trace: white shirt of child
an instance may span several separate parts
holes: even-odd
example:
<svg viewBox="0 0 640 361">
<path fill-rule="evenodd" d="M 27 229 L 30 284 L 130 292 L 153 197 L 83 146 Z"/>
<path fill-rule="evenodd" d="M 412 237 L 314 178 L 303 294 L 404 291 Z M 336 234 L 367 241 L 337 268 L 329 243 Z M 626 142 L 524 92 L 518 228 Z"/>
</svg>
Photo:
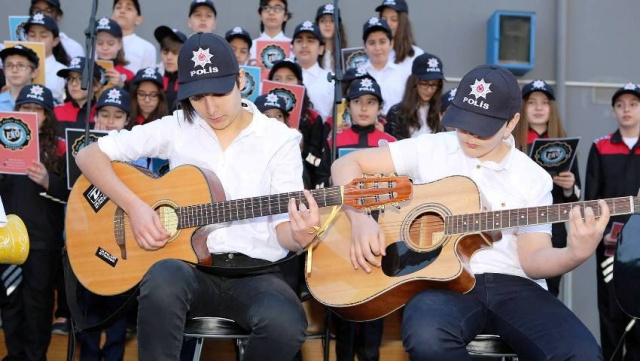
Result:
<svg viewBox="0 0 640 361">
<path fill-rule="evenodd" d="M 482 207 L 481 211 L 494 211 L 539 206 L 546 206 L 552 204 L 552 177 L 525 154 L 515 148 L 512 135 L 507 141 L 511 149 L 501 162 L 483 161 L 467 157 L 459 146 L 456 131 L 433 134 L 428 134 L 415 138 L 411 138 L 388 144 L 397 173 L 407 175 L 417 184 L 428 183 L 451 175 L 462 175 L 471 178 L 481 191 Z M 502 240 L 493 243 L 493 248 L 476 252 L 471 259 L 471 267 L 474 274 L 491 273 L 499 273 L 528 278 L 520 264 L 517 251 L 517 235 L 532 232 L 543 232 L 551 235 L 551 224 L 539 225 L 506 229 L 502 230 Z M 540 279 L 535 281 L 546 289 L 546 280 Z"/>
<path fill-rule="evenodd" d="M 410 71 L 408 72 L 398 64 L 394 64 L 390 59 L 383 68 L 379 70 L 373 67 L 369 60 L 364 66 L 364 68 L 376 81 L 380 85 L 383 101 L 382 115 L 386 115 L 390 108 L 401 101 L 405 90 L 407 78 L 409 77 Z"/>
<path fill-rule="evenodd" d="M 243 100 L 246 110 L 253 113 L 252 121 L 225 150 L 221 148 L 213 129 L 196 114 L 193 125 L 185 121 L 181 110 L 150 123 L 134 127 L 131 131 L 113 131 L 98 141 L 99 147 L 110 159 L 130 162 L 145 157 L 168 159 L 172 169 L 180 165 L 189 164 L 213 171 L 221 182 L 228 200 L 277 194 L 302 190 L 302 163 L 300 159 L 300 133 L 273 119 L 268 118 L 257 110 L 253 103 Z M 285 207 L 281 214 L 231 222 L 216 226 L 207 238 L 207 245 L 211 253 L 239 252 L 251 257 L 274 261 L 282 258 L 289 252 L 278 243 L 275 231 L 276 225 L 290 220 Z"/>
<path fill-rule="evenodd" d="M 406 57 L 399 65 L 404 69 L 410 73 L 411 73 L 412 68 L 414 59 L 418 56 L 423 54 L 424 52 L 422 49 L 414 45 L 412 45 L 412 47 L 414 51 L 414 55 L 411 57 Z M 389 60 L 390 58 L 391 62 L 395 64 L 395 60 L 396 54 L 394 49 L 392 49 L 389 55 Z"/>
<path fill-rule="evenodd" d="M 70 37 L 66 34 L 60 31 L 59 37 L 65 51 L 71 60 L 76 57 L 85 57 L 85 50 L 83 46 L 78 42 Z"/>
<path fill-rule="evenodd" d="M 156 49 L 151 43 L 133 33 L 123 37 L 123 46 L 125 57 L 129 64 L 124 67 L 135 74 L 139 69 L 150 67 L 155 67 L 157 59 Z"/>
<path fill-rule="evenodd" d="M 65 90 L 65 82 L 64 78 L 58 76 L 57 72 L 62 69 L 67 69 L 64 65 L 58 62 L 52 54 L 45 59 L 45 86 L 51 90 L 54 100 L 58 104 L 62 104 L 64 100 Z"/>
<path fill-rule="evenodd" d="M 306 88 L 307 93 L 312 103 L 314 108 L 322 117 L 325 121 L 331 115 L 333 106 L 334 96 L 334 83 L 327 80 L 327 78 L 329 71 L 321 68 L 317 62 L 309 69 L 302 69 L 303 79 L 303 83 Z"/>
</svg>

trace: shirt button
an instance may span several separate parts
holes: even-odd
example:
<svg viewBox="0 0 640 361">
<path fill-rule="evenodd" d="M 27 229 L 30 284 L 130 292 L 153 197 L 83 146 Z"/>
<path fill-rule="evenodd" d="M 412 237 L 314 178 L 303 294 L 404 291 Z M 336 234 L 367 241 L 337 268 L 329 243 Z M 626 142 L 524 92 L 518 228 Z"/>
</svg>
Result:
<svg viewBox="0 0 640 361">
<path fill-rule="evenodd" d="M 233 259 L 234 258 L 234 254 L 233 253 L 229 253 L 228 256 L 229 259 Z"/>
<path fill-rule="evenodd" d="M 478 169 L 481 169 L 481 165 L 476 165 L 477 170 Z"/>
<path fill-rule="evenodd" d="M 506 203 L 501 203 L 501 206 L 504 207 L 506 206 Z"/>
</svg>

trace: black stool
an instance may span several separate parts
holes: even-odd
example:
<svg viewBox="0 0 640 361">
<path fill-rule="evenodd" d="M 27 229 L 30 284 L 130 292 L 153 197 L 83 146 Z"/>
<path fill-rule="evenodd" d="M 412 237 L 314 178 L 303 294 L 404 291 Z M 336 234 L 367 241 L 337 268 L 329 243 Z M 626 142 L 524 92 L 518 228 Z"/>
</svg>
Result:
<svg viewBox="0 0 640 361">
<path fill-rule="evenodd" d="M 196 339 L 196 346 L 193 360 L 198 361 L 201 355 L 204 339 L 234 339 L 237 347 L 237 361 L 243 361 L 246 343 L 249 337 L 249 332 L 240 326 L 234 321 L 229 319 L 218 317 L 198 317 L 187 320 L 183 336 Z"/>
<path fill-rule="evenodd" d="M 498 335 L 492 335 L 482 334 L 476 336 L 476 338 L 469 343 L 466 347 L 469 354 L 474 356 L 489 357 L 503 357 L 504 360 L 516 361 L 518 355 L 503 341 L 502 341 Z"/>
</svg>

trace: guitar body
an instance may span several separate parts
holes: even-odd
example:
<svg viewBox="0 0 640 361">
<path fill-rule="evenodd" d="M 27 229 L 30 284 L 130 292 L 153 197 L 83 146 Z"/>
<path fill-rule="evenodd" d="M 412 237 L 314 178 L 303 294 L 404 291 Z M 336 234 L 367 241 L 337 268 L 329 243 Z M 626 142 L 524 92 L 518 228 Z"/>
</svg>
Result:
<svg viewBox="0 0 640 361">
<path fill-rule="evenodd" d="M 372 267 L 372 273 L 366 274 L 361 270 L 354 270 L 349 257 L 351 237 L 351 223 L 343 211 L 339 214 L 314 251 L 311 260 L 311 273 L 306 275 L 306 282 L 313 297 L 329 307 L 344 318 L 357 321 L 373 320 L 384 316 L 403 306 L 414 295 L 426 289 L 438 288 L 467 293 L 474 286 L 475 280 L 469 265 L 470 258 L 477 250 L 491 246 L 494 239 L 487 233 L 443 236 L 444 217 L 450 215 L 478 212 L 480 208 L 480 199 L 477 187 L 470 178 L 459 176 L 453 176 L 423 185 L 414 185 L 413 198 L 400 204 L 400 209 L 389 207 L 379 213 L 378 222 L 386 235 L 387 256 L 383 257 L 381 268 Z"/>
<path fill-rule="evenodd" d="M 617 301 L 622 310 L 631 317 L 636 318 L 640 318 L 640 247 L 637 242 L 638 234 L 640 234 L 640 215 L 634 213 L 627 221 L 618 235 L 618 239 L 613 267 L 613 279 L 614 293 Z"/>
<path fill-rule="evenodd" d="M 170 241 L 165 247 L 154 251 L 148 251 L 139 247 L 128 225 L 129 220 L 119 207 L 90 183 L 84 176 L 80 176 L 70 192 L 66 217 L 67 252 L 71 266 L 78 279 L 87 289 L 102 295 L 113 295 L 122 293 L 134 287 L 153 264 L 162 259 L 174 258 L 193 263 L 205 263 L 211 259 L 206 246 L 206 233 L 196 232 L 197 228 L 178 229 L 174 209 L 178 207 L 212 202 L 216 200 L 224 200 L 224 192 L 220 183 L 213 173 L 188 165 L 177 167 L 162 177 L 155 178 L 143 170 L 125 163 L 113 162 L 113 167 L 117 175 L 129 188 L 157 211 L 164 225 L 172 233 Z"/>
</svg>

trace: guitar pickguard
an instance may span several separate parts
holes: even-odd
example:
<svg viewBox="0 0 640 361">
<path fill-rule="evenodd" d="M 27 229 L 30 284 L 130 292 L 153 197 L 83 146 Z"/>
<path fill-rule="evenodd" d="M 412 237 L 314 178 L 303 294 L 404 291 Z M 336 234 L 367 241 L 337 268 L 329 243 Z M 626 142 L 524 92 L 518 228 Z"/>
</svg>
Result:
<svg viewBox="0 0 640 361">
<path fill-rule="evenodd" d="M 435 261 L 442 251 L 442 245 L 436 248 L 426 252 L 417 252 L 408 247 L 405 241 L 397 241 L 387 246 L 386 251 L 386 256 L 382 257 L 381 263 L 381 267 L 384 274 L 390 277 L 398 277 L 408 275 L 419 271 L 425 268 Z"/>
</svg>

